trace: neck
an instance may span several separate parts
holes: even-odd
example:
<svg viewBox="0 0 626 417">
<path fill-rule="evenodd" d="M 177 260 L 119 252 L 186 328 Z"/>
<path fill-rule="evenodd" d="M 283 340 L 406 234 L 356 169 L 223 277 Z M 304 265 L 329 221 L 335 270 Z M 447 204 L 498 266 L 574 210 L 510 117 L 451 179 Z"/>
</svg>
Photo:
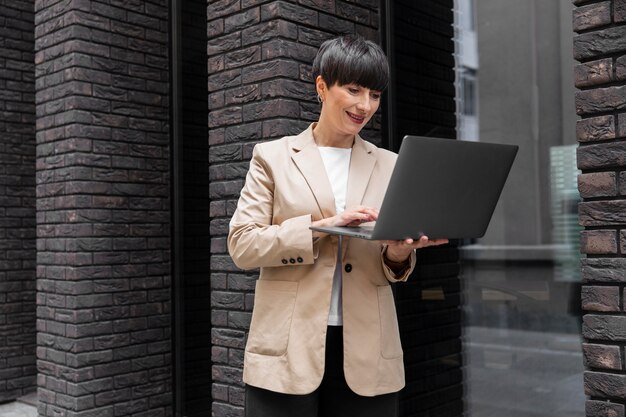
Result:
<svg viewBox="0 0 626 417">
<path fill-rule="evenodd" d="M 338 134 L 326 128 L 322 123 L 318 122 L 313 128 L 313 135 L 317 146 L 327 147 L 346 148 L 352 148 L 355 138 L 353 135 L 348 135 Z"/>
</svg>

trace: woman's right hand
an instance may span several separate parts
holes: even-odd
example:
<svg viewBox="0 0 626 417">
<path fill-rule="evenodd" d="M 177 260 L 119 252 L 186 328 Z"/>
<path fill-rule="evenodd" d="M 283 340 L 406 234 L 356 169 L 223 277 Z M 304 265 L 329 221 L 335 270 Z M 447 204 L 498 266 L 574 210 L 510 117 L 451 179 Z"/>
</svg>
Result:
<svg viewBox="0 0 626 417">
<path fill-rule="evenodd" d="M 376 221 L 378 217 L 379 210 L 371 207 L 361 206 L 356 206 L 358 207 L 348 209 L 334 216 L 312 222 L 312 226 L 319 227 L 345 226 L 354 227 L 361 225 L 359 224 Z M 316 231 L 313 231 L 313 237 L 322 237 L 328 234 Z"/>
</svg>

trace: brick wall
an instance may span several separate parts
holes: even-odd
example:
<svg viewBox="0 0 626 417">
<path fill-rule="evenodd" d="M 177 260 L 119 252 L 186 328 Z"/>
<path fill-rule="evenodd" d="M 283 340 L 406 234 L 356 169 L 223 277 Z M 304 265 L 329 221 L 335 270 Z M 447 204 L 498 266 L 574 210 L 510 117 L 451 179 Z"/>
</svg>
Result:
<svg viewBox="0 0 626 417">
<path fill-rule="evenodd" d="M 211 251 L 213 394 L 213 416 L 242 416 L 244 396 L 241 379 L 243 352 L 253 301 L 253 290 L 257 273 L 238 270 L 227 255 L 226 240 L 229 219 L 233 212 L 247 169 L 253 145 L 257 142 L 300 132 L 318 117 L 319 105 L 316 101 L 314 85 L 310 75 L 312 61 L 322 41 L 337 34 L 357 32 L 371 39 L 378 40 L 378 0 L 354 2 L 335 0 L 265 1 L 253 0 L 233 1 L 208 1 L 209 140 L 211 243 Z M 378 115 L 364 136 L 380 144 L 380 119 Z"/>
<path fill-rule="evenodd" d="M 573 15 L 574 31 L 574 57 L 580 63 L 575 66 L 576 111 L 580 118 L 577 124 L 578 152 L 578 167 L 583 171 L 579 178 L 579 188 L 583 201 L 579 206 L 579 221 L 585 228 L 581 235 L 583 284 L 582 291 L 582 304 L 585 314 L 583 320 L 583 351 L 586 369 L 584 378 L 585 392 L 589 397 L 585 408 L 588 417 L 625 417 L 626 393 L 626 364 L 625 360 L 626 334 L 626 231 L 623 227 L 626 221 L 626 100 L 626 2 L 619 0 L 595 2 L 576 0 Z"/>
<path fill-rule="evenodd" d="M 450 0 L 433 0 L 417 2 L 408 0 L 397 0 L 393 2 L 392 14 L 393 14 L 391 31 L 394 47 L 394 70 L 396 83 L 396 95 L 394 129 L 395 137 L 400 138 L 407 134 L 452 138 L 456 138 L 455 72 L 453 16 L 454 1 Z"/>
<path fill-rule="evenodd" d="M 36 378 L 35 355 L 36 336 L 35 331 L 35 159 L 34 53 L 33 30 L 34 22 L 32 2 L 13 0 L 1 0 L 0 5 L 0 402 L 11 400 L 35 389 Z"/>
<path fill-rule="evenodd" d="M 114 0 L 101 2 L 88 0 L 37 0 L 35 4 L 35 42 L 37 134 L 37 302 L 39 415 L 59 417 L 167 416 L 172 415 L 170 315 L 170 200 L 169 160 L 168 3 L 164 0 Z"/>
<path fill-rule="evenodd" d="M 451 417 L 464 415 L 463 382 L 461 291 L 459 256 L 455 241 L 450 245 L 418 251 L 418 265 L 408 282 L 395 286 L 400 329 L 405 353 L 406 385 L 400 395 L 400 416 L 428 416 Z M 398 146 L 402 137 L 407 134 L 455 138 L 456 132 L 454 71 L 453 4 L 451 0 L 422 1 L 396 0 L 393 4 L 390 30 L 395 78 L 393 130 Z"/>
</svg>

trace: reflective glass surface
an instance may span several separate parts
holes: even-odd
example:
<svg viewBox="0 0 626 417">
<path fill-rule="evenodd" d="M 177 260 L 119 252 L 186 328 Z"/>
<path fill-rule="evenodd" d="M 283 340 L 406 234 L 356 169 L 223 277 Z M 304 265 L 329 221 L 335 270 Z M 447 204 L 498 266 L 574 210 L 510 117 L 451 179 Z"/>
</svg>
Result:
<svg viewBox="0 0 626 417">
<path fill-rule="evenodd" d="M 467 414 L 473 417 L 533 417 L 557 415 L 584 416 L 583 364 L 580 333 L 580 295 L 578 203 L 574 96 L 572 45 L 572 3 L 568 0 L 550 1 L 477 0 L 468 4 L 460 0 L 457 4 L 457 90 L 459 139 L 520 145 L 520 150 L 487 232 L 483 238 L 464 242 L 461 248 L 464 293 L 463 314 L 464 381 Z M 464 27 L 466 21 L 474 22 L 474 27 Z M 473 13 L 472 20 L 461 15 Z"/>
</svg>

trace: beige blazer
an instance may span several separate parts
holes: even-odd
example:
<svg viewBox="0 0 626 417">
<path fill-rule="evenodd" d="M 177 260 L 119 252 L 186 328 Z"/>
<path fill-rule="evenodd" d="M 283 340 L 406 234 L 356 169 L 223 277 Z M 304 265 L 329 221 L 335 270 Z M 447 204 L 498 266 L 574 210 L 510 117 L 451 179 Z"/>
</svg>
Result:
<svg viewBox="0 0 626 417">
<path fill-rule="evenodd" d="M 315 390 L 321 382 L 324 370 L 325 342 L 333 276 L 337 259 L 338 237 L 329 236 L 313 241 L 310 226 L 312 221 L 335 215 L 334 196 L 318 149 L 313 139 L 312 126 L 298 135 L 256 145 L 237 208 L 231 220 L 228 241 L 229 251 L 235 264 L 242 269 L 260 268 L 260 277 L 256 284 L 254 309 L 245 351 L 243 379 L 247 384 L 283 393 L 306 394 Z M 365 240 L 344 238 L 342 257 L 343 266 L 343 305 L 344 370 L 347 383 L 354 392 L 364 396 L 369 396 L 398 391 L 404 386 L 403 354 L 400 341 L 395 307 L 390 282 L 406 280 L 415 264 L 415 252 L 411 257 L 411 268 L 401 276 L 396 276 L 383 262 L 381 244 Z M 349 173 L 346 208 L 361 205 L 380 207 L 397 154 L 377 147 L 357 136 L 352 151 Z"/>
</svg>

